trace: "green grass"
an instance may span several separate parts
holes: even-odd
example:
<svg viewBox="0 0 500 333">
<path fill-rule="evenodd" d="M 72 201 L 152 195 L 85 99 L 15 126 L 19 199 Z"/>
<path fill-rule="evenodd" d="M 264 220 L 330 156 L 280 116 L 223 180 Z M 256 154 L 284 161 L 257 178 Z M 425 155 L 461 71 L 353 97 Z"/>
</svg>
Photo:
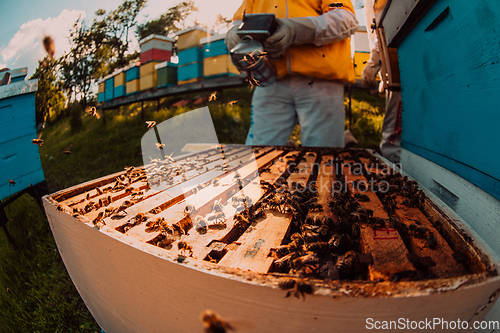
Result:
<svg viewBox="0 0 500 333">
<path fill-rule="evenodd" d="M 17 245 L 17 250 L 7 241 L 4 231 L 0 229 L 0 332 L 100 332 L 99 328 L 78 294 L 62 263 L 45 216 L 35 201 L 28 195 L 24 195 L 7 207 L 6 211 L 10 221 L 6 227 Z M 184 97 L 193 100 L 197 96 L 193 95 L 162 99 L 158 112 L 156 102 L 145 103 L 145 116 L 142 120 L 139 104 L 105 112 L 106 121 L 82 114 L 81 119 L 69 117 L 62 119 L 45 129 L 42 136 L 44 143 L 39 151 L 50 193 L 122 170 L 126 166 L 143 164 L 141 153 L 141 138 L 148 131 L 144 120 L 154 120 L 158 123 L 182 113 L 202 106 L 189 105 L 182 108 L 167 108 Z M 216 101 L 208 103 L 218 138 L 221 143 L 244 143 L 250 123 L 250 92 L 245 88 L 225 90 Z M 357 92 L 353 96 L 353 123 L 350 129 L 360 142 L 357 146 L 374 148 L 378 147 L 384 103 L 379 97 Z M 297 141 L 300 137 L 300 129 L 298 125 L 291 137 Z M 227 103 L 235 100 L 239 101 L 233 107 Z M 70 155 L 63 154 L 66 149 L 71 151 Z"/>
</svg>

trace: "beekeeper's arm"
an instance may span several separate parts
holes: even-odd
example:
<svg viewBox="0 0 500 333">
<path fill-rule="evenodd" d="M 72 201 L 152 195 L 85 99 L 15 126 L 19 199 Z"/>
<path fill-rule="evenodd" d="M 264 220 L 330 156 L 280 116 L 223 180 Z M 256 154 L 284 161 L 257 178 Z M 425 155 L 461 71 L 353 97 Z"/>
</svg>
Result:
<svg viewBox="0 0 500 333">
<path fill-rule="evenodd" d="M 265 41 L 264 46 L 269 55 L 274 58 L 279 57 L 286 49 L 292 45 L 312 44 L 316 46 L 320 46 L 333 43 L 348 38 L 355 33 L 359 25 L 351 5 L 344 8 L 339 7 L 331 8 L 322 15 L 315 17 L 301 17 L 286 19 L 277 19 L 278 29 L 274 34 Z"/>
<path fill-rule="evenodd" d="M 381 59 L 379 46 L 379 42 L 376 34 L 371 27 L 373 21 L 375 17 L 374 8 L 374 4 L 373 0 L 364 0 L 364 9 L 369 40 L 370 53 L 370 57 L 368 61 L 362 71 L 361 76 L 363 85 L 368 88 L 376 88 L 376 78 L 377 74 L 380 70 L 381 66 Z"/>
</svg>

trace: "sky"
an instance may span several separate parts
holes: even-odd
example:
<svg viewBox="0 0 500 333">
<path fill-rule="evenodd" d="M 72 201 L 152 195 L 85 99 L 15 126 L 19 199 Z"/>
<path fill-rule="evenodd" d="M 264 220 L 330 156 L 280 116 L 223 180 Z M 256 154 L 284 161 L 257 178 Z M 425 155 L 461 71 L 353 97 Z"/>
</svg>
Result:
<svg viewBox="0 0 500 333">
<path fill-rule="evenodd" d="M 2 22 L 2 31 L 0 35 L 0 68 L 7 67 L 12 68 L 28 67 L 28 77 L 33 74 L 40 60 L 46 55 L 41 43 L 44 36 L 49 35 L 53 38 L 56 46 L 55 58 L 61 56 L 63 52 L 69 50 L 68 34 L 73 24 L 80 16 L 90 25 L 95 15 L 95 11 L 100 8 L 108 11 L 117 8 L 124 0 L 42 0 L 38 1 L 26 0 L 17 0 L 3 2 L 0 14 L 0 22 Z M 238 0 L 195 0 L 195 4 L 199 11 L 192 14 L 187 22 L 187 26 L 196 20 L 202 23 L 209 23 L 214 22 L 218 13 L 231 18 L 242 1 Z M 148 0 L 147 5 L 139 14 L 137 22 L 142 23 L 156 18 L 181 1 L 177 0 Z M 363 10 L 359 8 L 356 12 L 360 25 L 364 25 Z M 139 48 L 137 40 L 133 40 L 130 52 Z M 355 0 L 356 7 L 361 7 L 363 1 Z"/>
</svg>

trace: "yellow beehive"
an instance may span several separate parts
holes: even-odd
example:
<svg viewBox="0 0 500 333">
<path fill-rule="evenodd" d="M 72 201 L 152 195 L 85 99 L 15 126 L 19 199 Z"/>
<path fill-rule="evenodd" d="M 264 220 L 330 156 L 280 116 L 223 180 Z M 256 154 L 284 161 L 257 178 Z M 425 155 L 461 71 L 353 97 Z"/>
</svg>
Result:
<svg viewBox="0 0 500 333">
<path fill-rule="evenodd" d="M 126 84 L 125 83 L 125 72 L 122 72 L 114 76 L 114 87 L 118 87 L 118 86 Z"/>
<path fill-rule="evenodd" d="M 359 52 L 355 52 L 354 56 L 355 74 L 357 79 L 361 79 L 361 73 L 366 64 L 369 59 L 370 55 L 370 53 Z"/>
<path fill-rule="evenodd" d="M 239 75 L 239 73 L 235 66 L 233 65 L 229 54 L 225 54 L 217 56 L 204 59 L 204 75 L 205 77 L 221 75 L 230 73 Z"/>
<path fill-rule="evenodd" d="M 153 73 L 148 75 L 144 76 L 141 75 L 140 82 L 140 89 L 141 91 L 148 90 L 154 88 L 156 89 L 157 83 L 157 74 L 155 70 Z"/>
<path fill-rule="evenodd" d="M 135 79 L 126 83 L 126 94 L 130 94 L 139 91 L 140 87 L 140 81 L 139 79 Z"/>
<path fill-rule="evenodd" d="M 176 34 L 178 37 L 177 44 L 177 48 L 179 51 L 200 45 L 200 39 L 204 38 L 210 35 L 214 35 L 214 33 L 202 27 L 198 26 L 195 26 L 181 31 Z"/>
<path fill-rule="evenodd" d="M 203 78 L 195 78 L 188 80 L 178 81 L 178 85 L 186 84 L 189 83 L 198 82 L 203 80 Z"/>
<path fill-rule="evenodd" d="M 157 61 L 151 61 L 151 62 L 141 65 L 140 70 L 140 76 L 141 78 L 152 74 L 157 72 L 155 70 L 155 65 L 161 62 Z"/>
<path fill-rule="evenodd" d="M 105 84 L 106 83 L 102 82 L 98 84 L 98 93 L 103 93 L 105 90 Z"/>
</svg>

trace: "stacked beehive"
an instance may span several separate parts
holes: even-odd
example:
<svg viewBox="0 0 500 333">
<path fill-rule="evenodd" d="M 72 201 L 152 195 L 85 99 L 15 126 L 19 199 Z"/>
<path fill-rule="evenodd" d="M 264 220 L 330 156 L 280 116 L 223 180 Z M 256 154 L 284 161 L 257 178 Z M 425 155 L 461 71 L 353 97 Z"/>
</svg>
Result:
<svg viewBox="0 0 500 333">
<path fill-rule="evenodd" d="M 103 82 L 98 82 L 98 103 L 101 103 L 105 101 L 105 96 L 104 94 L 105 90 L 105 83 Z"/>
<path fill-rule="evenodd" d="M 125 73 L 123 69 L 124 68 L 122 68 L 113 73 L 114 77 L 114 98 L 125 96 L 126 91 L 125 78 Z"/>
<path fill-rule="evenodd" d="M 140 62 L 136 62 L 124 68 L 126 80 L 126 94 L 128 95 L 133 94 L 139 92 L 140 88 Z"/>
<path fill-rule="evenodd" d="M 166 61 L 155 65 L 155 69 L 157 73 L 157 88 L 173 86 L 177 84 L 177 64 L 174 64 L 168 61 Z"/>
<path fill-rule="evenodd" d="M 112 73 L 104 78 L 103 77 L 104 84 L 105 82 L 104 101 L 106 102 L 110 101 L 114 99 L 114 78 Z"/>
<path fill-rule="evenodd" d="M 168 61 L 170 60 L 172 52 L 172 47 L 174 40 L 165 36 L 153 34 L 140 41 L 141 51 L 140 83 L 140 90 L 142 91 L 151 89 L 157 87 L 157 74 L 155 69 L 155 65 L 161 62 Z"/>
<path fill-rule="evenodd" d="M 225 34 L 218 34 L 220 35 L 209 36 L 201 39 L 200 42 L 203 46 L 204 68 L 204 77 L 207 79 L 226 76 L 238 76 L 239 73 L 235 66 L 232 64 L 229 52 L 224 42 Z"/>
<path fill-rule="evenodd" d="M 200 43 L 200 39 L 214 34 L 201 26 L 195 26 L 177 33 L 178 38 L 177 45 L 179 61 L 178 66 L 178 85 L 182 84 L 199 81 L 203 80 L 204 73 L 203 72 L 203 47 Z"/>
</svg>

